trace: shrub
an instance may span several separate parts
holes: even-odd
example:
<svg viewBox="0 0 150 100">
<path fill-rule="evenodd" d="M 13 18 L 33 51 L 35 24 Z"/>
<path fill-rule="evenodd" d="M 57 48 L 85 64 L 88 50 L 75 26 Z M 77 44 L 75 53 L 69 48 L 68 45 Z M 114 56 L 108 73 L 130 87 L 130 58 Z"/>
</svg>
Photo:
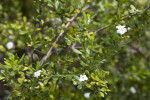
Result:
<svg viewBox="0 0 150 100">
<path fill-rule="evenodd" d="M 4 60 L 2 59 L 0 67 L 2 68 L 0 80 L 7 81 L 6 85 L 11 87 L 12 89 L 9 93 L 8 99 L 23 100 L 50 100 L 48 99 L 57 100 L 73 100 L 71 99 L 80 100 L 89 99 L 93 100 L 102 98 L 108 100 L 108 99 L 117 100 L 125 100 L 129 98 L 134 99 L 142 98 L 146 99 L 148 97 L 149 85 L 148 87 L 149 81 L 149 54 L 148 49 L 150 44 L 148 42 L 150 36 L 149 25 L 149 11 L 150 7 L 148 7 L 149 1 L 145 0 L 142 3 L 141 0 L 132 0 L 128 1 L 124 0 L 60 0 L 27 0 L 25 1 L 6 1 L 0 2 L 0 13 L 2 21 L 0 23 L 0 55 Z"/>
</svg>

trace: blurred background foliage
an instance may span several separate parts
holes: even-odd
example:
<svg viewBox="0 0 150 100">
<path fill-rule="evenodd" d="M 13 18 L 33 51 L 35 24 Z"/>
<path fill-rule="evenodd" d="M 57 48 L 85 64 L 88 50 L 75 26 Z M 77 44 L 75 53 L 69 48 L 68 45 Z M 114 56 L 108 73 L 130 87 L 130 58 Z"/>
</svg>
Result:
<svg viewBox="0 0 150 100">
<path fill-rule="evenodd" d="M 98 29 L 110 24 L 110 26 L 105 29 L 101 31 L 97 32 L 96 36 L 94 40 L 94 45 L 98 52 L 94 55 L 90 55 L 100 64 L 101 69 L 109 71 L 110 74 L 106 77 L 110 91 L 102 100 L 149 100 L 150 98 L 150 43 L 150 10 L 144 10 L 150 6 L 150 0 L 0 0 L 0 63 L 4 64 L 4 58 L 8 58 L 8 55 L 11 53 L 17 54 L 20 58 L 25 52 L 26 58 L 30 58 L 30 63 L 34 64 L 46 54 L 50 46 L 53 45 L 52 43 L 61 31 L 66 31 L 64 38 L 66 39 L 61 38 L 58 44 L 53 44 L 58 49 L 54 49 L 51 57 L 49 58 L 51 62 L 56 62 L 60 59 L 63 59 L 64 54 L 67 52 L 69 45 L 73 44 L 76 40 L 72 39 L 71 36 L 81 35 L 82 30 L 87 30 L 85 31 L 92 32 L 98 30 Z M 84 90 L 79 91 L 71 87 L 66 91 L 66 95 L 56 98 L 62 100 L 79 100 L 77 99 L 83 100 L 87 99 L 92 100 L 97 100 L 100 98 L 90 95 L 90 98 L 84 98 Z M 87 5 L 91 7 L 81 14 L 72 24 L 68 29 L 64 29 L 64 23 L 68 22 L 69 18 L 72 16 L 82 8 Z M 128 32 L 121 36 L 116 31 L 116 26 L 120 24 L 127 26 L 131 28 Z M 72 64 L 73 61 L 78 61 L 73 55 L 66 57 L 66 65 L 73 66 L 79 66 L 79 62 Z M 13 42 L 14 44 L 13 49 L 8 49 L 6 44 L 9 42 Z M 0 89 L 1 93 L 1 98 L 9 95 L 4 95 L 2 91 L 8 88 L 4 89 Z M 52 98 L 59 94 L 58 90 L 55 94 L 51 95 Z M 90 24 L 88 24 L 86 16 L 91 19 Z M 84 23 L 84 29 L 80 26 L 80 23 Z M 120 20 L 128 15 L 127 19 Z M 97 66 L 95 62 L 92 66 Z M 5 88 L 2 84 L 0 88 Z M 79 33 L 77 28 L 81 29 Z M 84 61 L 83 65 L 88 62 Z M 135 12 L 136 16 L 132 16 Z M 55 7 L 54 8 L 52 2 L 54 3 Z M 85 39 L 84 41 L 89 41 Z M 96 59 L 96 54 L 98 56 Z M 71 53 L 67 53 L 68 55 Z M 66 85 L 70 86 L 69 84 Z"/>
</svg>

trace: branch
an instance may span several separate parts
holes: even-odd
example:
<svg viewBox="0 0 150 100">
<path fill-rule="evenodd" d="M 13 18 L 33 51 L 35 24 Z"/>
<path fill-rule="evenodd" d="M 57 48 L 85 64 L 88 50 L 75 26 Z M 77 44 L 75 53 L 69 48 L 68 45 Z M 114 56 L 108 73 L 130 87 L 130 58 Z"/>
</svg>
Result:
<svg viewBox="0 0 150 100">
<path fill-rule="evenodd" d="M 142 57 L 146 59 L 147 62 L 148 60 L 148 56 L 147 56 L 138 48 L 134 45 L 133 44 L 129 44 L 129 46 L 142 56 Z"/>
<path fill-rule="evenodd" d="M 75 16 L 73 16 L 70 20 L 65 26 L 65 28 L 68 28 L 70 25 L 76 18 L 81 12 L 82 11 L 83 11 L 89 8 L 91 6 L 88 6 L 84 8 L 77 13 L 76 12 Z M 40 62 L 40 66 L 42 66 L 45 60 L 49 57 L 51 52 L 53 51 L 51 50 L 55 47 L 51 46 L 49 50 L 46 55 L 42 58 Z M 62 35 L 63 35 L 64 31 L 63 30 L 55 40 L 53 43 L 54 44 L 56 44 Z"/>
<path fill-rule="evenodd" d="M 111 24 L 109 24 L 95 31 L 96 33 L 101 31 L 109 27 Z M 135 16 L 137 13 L 135 12 L 136 13 L 129 15 L 131 16 L 128 16 L 121 18 L 121 21 L 126 19 L 126 18 Z M 77 44 L 74 43 L 71 48 L 75 48 L 75 45 Z M 146 11 L 149 9 L 150 9 L 150 7 L 147 8 L 143 10 Z M 98 13 L 98 12 L 97 11 L 97 13 Z"/>
<path fill-rule="evenodd" d="M 76 48 L 83 48 L 81 47 L 75 47 L 77 43 L 75 42 L 71 47 L 71 49 Z M 94 15 L 90 20 L 93 20 L 97 15 L 99 11 L 98 9 Z"/>
<path fill-rule="evenodd" d="M 111 25 L 112 24 L 109 24 L 95 31 L 96 33 L 105 29 Z M 131 16 L 128 16 L 121 18 L 121 21 L 126 19 L 127 18 L 135 16 L 137 13 L 135 12 L 136 13 L 129 15 Z M 143 10 L 146 11 L 150 9 L 150 7 L 149 7 L 145 9 Z"/>
<path fill-rule="evenodd" d="M 95 31 L 96 33 L 105 29 L 111 25 L 109 24 Z"/>
</svg>

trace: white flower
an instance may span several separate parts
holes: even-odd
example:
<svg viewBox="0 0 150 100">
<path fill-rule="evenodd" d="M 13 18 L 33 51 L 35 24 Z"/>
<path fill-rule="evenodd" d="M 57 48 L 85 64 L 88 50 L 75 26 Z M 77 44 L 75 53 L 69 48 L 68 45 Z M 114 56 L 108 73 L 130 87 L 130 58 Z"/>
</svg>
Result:
<svg viewBox="0 0 150 100">
<path fill-rule="evenodd" d="M 14 47 L 14 43 L 12 42 L 8 42 L 6 45 L 6 46 L 8 49 L 12 49 Z"/>
<path fill-rule="evenodd" d="M 13 39 L 13 36 L 11 35 L 7 38 L 12 39 Z"/>
<path fill-rule="evenodd" d="M 91 20 L 88 16 L 88 25 L 91 21 Z"/>
<path fill-rule="evenodd" d="M 133 87 L 130 88 L 131 93 L 135 94 L 136 93 L 136 89 Z"/>
<path fill-rule="evenodd" d="M 125 28 L 125 25 L 122 26 L 120 25 L 115 27 L 119 30 Z"/>
<path fill-rule="evenodd" d="M 126 30 L 125 25 L 121 26 L 121 25 L 117 26 L 116 25 L 117 31 L 117 33 L 122 34 L 126 33 L 127 32 L 127 28 Z"/>
<path fill-rule="evenodd" d="M 84 97 L 87 98 L 89 98 L 90 97 L 90 93 L 84 93 Z"/>
<path fill-rule="evenodd" d="M 80 75 L 79 81 L 81 82 L 89 79 L 88 78 L 86 75 L 85 75 Z"/>
<path fill-rule="evenodd" d="M 141 10 L 137 9 L 136 12 L 139 12 Z"/>
<path fill-rule="evenodd" d="M 127 30 L 128 29 L 124 28 L 116 31 L 118 32 L 116 33 L 123 34 L 127 32 Z"/>
<path fill-rule="evenodd" d="M 34 72 L 34 77 L 38 78 L 40 75 L 41 70 L 36 71 L 38 72 Z"/>
</svg>

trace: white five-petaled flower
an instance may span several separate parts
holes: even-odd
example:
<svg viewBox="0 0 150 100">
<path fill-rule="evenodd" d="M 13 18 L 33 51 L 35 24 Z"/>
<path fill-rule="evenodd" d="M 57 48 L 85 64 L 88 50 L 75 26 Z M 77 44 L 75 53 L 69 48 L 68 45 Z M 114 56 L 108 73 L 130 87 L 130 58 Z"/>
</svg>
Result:
<svg viewBox="0 0 150 100">
<path fill-rule="evenodd" d="M 135 94 L 136 93 L 136 89 L 133 87 L 130 88 L 131 93 Z"/>
<path fill-rule="evenodd" d="M 130 27 L 126 28 L 125 25 L 121 26 L 122 25 L 118 25 L 117 27 L 116 25 L 117 33 L 121 34 L 121 35 L 125 33 L 129 30 L 130 30 Z"/>
<path fill-rule="evenodd" d="M 34 72 L 34 77 L 38 78 L 40 75 L 41 70 L 36 71 L 38 72 Z"/>
<path fill-rule="evenodd" d="M 125 25 L 122 26 L 120 25 L 115 27 L 118 29 L 126 28 L 125 27 Z"/>
<path fill-rule="evenodd" d="M 88 78 L 86 75 L 85 75 L 80 75 L 79 81 L 81 82 L 89 79 Z"/>
<path fill-rule="evenodd" d="M 88 92 L 89 93 L 84 93 L 84 97 L 87 98 L 91 97 L 90 96 L 90 93 Z"/>
<path fill-rule="evenodd" d="M 8 49 L 12 49 L 14 47 L 14 43 L 12 42 L 8 42 L 6 45 L 6 46 Z"/>
<path fill-rule="evenodd" d="M 121 26 L 121 25 L 117 26 L 116 25 L 117 31 L 117 33 L 122 34 L 126 33 L 127 32 L 127 28 L 126 30 L 125 25 Z"/>
</svg>

